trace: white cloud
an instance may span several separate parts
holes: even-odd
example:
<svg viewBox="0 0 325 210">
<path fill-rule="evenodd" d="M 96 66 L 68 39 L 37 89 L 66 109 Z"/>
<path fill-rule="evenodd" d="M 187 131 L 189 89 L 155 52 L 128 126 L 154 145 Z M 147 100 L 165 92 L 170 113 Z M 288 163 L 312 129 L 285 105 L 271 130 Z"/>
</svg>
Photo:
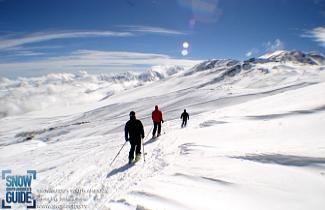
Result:
<svg viewBox="0 0 325 210">
<path fill-rule="evenodd" d="M 19 50 L 21 51 L 16 51 L 15 55 L 8 55 L 13 57 L 22 56 L 34 56 L 45 55 L 45 53 L 40 52 L 36 52 L 29 50 Z"/>
<path fill-rule="evenodd" d="M 176 30 L 166 28 L 149 26 L 133 25 L 128 25 L 124 26 L 120 26 L 128 29 L 124 32 L 108 31 L 60 31 L 44 32 L 40 32 L 29 34 L 22 36 L 16 36 L 12 33 L 0 37 L 0 50 L 9 49 L 26 44 L 42 42 L 57 39 L 77 38 L 98 37 L 120 37 L 135 36 L 134 32 L 154 33 L 165 34 L 181 35 L 185 35 L 186 33 Z"/>
<path fill-rule="evenodd" d="M 21 62 L 4 62 L 0 63 L 0 75 L 6 76 L 15 74 L 18 75 L 22 75 L 26 74 L 33 75 L 33 72 L 38 72 L 38 75 L 53 72 L 77 72 L 81 70 L 86 70 L 92 73 L 103 73 L 133 71 L 145 70 L 147 67 L 157 65 L 179 65 L 188 68 L 202 61 L 198 60 L 182 59 L 174 58 L 164 54 L 158 54 L 134 52 L 116 51 L 104 51 L 82 50 L 78 50 L 66 56 L 51 57 L 44 59 Z"/>
<path fill-rule="evenodd" d="M 325 47 L 325 27 L 319 27 L 315 28 L 303 34 L 302 37 L 304 37 L 311 38 L 317 42 L 318 42 L 322 45 L 321 46 Z"/>
<path fill-rule="evenodd" d="M 57 49 L 64 48 L 64 46 L 60 45 L 44 45 L 40 46 L 20 46 L 13 48 L 10 49 L 19 50 L 42 50 Z"/>
<path fill-rule="evenodd" d="M 255 48 L 252 48 L 252 49 L 248 51 L 245 55 L 247 57 L 251 57 L 259 53 L 259 50 Z"/>
<path fill-rule="evenodd" d="M 21 59 L 24 57 L 29 56 L 27 57 L 34 56 L 38 56 L 42 55 L 43 56 L 51 54 L 51 52 L 46 52 L 49 50 L 58 49 L 63 48 L 63 46 L 57 45 L 43 45 L 41 46 L 17 46 L 9 48 L 3 49 L 0 52 L 1 57 L 0 62 L 3 61 L 5 61 L 7 59 L 13 59 L 18 60 L 16 59 Z"/>
<path fill-rule="evenodd" d="M 265 46 L 267 51 L 270 52 L 272 52 L 278 50 L 283 50 L 284 48 L 284 41 L 283 43 L 280 39 L 276 39 L 273 41 L 269 41 L 263 45 Z"/>
<path fill-rule="evenodd" d="M 136 32 L 153 33 L 165 34 L 174 35 L 185 35 L 186 33 L 176 30 L 166 28 L 150 26 L 134 25 L 127 25 L 123 26 L 120 26 L 125 28 L 129 31 L 132 32 Z"/>
<path fill-rule="evenodd" d="M 250 57 L 254 54 L 252 53 L 254 52 L 250 51 L 245 54 L 247 58 L 248 57 Z"/>
<path fill-rule="evenodd" d="M 40 32 L 27 35 L 19 37 L 4 38 L 0 38 L 0 50 L 8 49 L 26 44 L 47 41 L 56 39 L 60 39 L 90 37 L 110 37 L 114 36 L 119 37 L 132 36 L 133 34 L 129 32 L 125 32 L 103 31 L 56 31 L 54 32 Z"/>
</svg>

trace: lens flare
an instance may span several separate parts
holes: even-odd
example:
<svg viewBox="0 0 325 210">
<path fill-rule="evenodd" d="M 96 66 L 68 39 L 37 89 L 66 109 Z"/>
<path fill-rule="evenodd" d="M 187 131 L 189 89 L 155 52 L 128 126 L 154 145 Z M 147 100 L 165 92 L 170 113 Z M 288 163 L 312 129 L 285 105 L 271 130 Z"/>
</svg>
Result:
<svg viewBox="0 0 325 210">
<path fill-rule="evenodd" d="M 184 56 L 188 55 L 188 50 L 187 49 L 183 49 L 181 52 L 182 55 Z"/>
<path fill-rule="evenodd" d="M 185 41 L 184 43 L 183 41 L 183 48 L 187 49 L 188 47 L 189 49 L 189 43 Z"/>
</svg>

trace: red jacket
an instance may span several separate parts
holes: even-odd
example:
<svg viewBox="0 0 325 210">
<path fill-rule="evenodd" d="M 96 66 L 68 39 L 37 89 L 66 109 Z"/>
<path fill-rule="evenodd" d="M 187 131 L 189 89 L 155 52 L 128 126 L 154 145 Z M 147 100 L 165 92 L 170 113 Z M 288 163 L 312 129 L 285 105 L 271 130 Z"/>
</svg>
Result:
<svg viewBox="0 0 325 210">
<path fill-rule="evenodd" d="M 163 121 L 162 114 L 162 112 L 160 110 L 156 109 L 152 112 L 152 118 L 153 122 L 155 122 L 159 123 Z"/>
</svg>

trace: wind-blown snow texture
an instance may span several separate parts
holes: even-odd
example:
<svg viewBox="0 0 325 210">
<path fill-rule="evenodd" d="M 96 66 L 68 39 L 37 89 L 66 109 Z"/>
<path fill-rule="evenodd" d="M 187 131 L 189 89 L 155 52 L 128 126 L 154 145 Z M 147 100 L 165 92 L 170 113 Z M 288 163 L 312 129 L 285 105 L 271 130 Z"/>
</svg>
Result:
<svg viewBox="0 0 325 210">
<path fill-rule="evenodd" d="M 176 67 L 156 67 L 145 73 L 138 75 L 130 73 L 114 76 L 92 75 L 54 74 L 40 78 L 20 79 L 16 81 L 1 79 L 1 86 L 0 153 L 0 168 L 23 173 L 28 169 L 38 170 L 38 180 L 33 186 L 34 197 L 59 197 L 63 194 L 48 194 L 38 191 L 44 189 L 91 189 L 98 192 L 87 193 L 63 192 L 64 196 L 71 198 L 84 198 L 73 203 L 85 205 L 87 209 L 270 209 L 296 210 L 302 209 L 323 209 L 325 205 L 325 130 L 325 60 L 322 55 L 297 52 L 280 51 L 258 58 L 245 61 L 225 60 L 209 60 L 187 70 Z M 158 140 L 145 139 L 146 162 L 141 161 L 134 165 L 126 165 L 129 145 L 123 148 L 121 154 L 110 168 L 109 164 L 124 143 L 123 130 L 129 111 L 134 110 L 145 126 L 145 134 L 151 130 L 151 111 L 157 103 L 164 114 L 163 134 Z M 180 114 L 185 107 L 191 115 L 188 127 L 181 129 Z M 46 204 L 54 205 L 58 202 L 52 201 L 38 201 L 39 205 Z M 2 182 L 0 195 L 4 195 L 4 186 Z M 18 101 L 22 97 L 27 100 Z"/>
</svg>

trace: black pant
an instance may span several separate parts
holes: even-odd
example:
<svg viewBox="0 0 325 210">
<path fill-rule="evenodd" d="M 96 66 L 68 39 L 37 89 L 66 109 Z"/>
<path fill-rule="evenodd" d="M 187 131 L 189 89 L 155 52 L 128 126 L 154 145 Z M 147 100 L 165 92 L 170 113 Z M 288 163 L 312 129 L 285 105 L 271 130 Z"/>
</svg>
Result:
<svg viewBox="0 0 325 210">
<path fill-rule="evenodd" d="M 136 155 L 140 155 L 141 153 L 141 139 L 135 139 L 137 140 L 131 139 L 130 138 L 131 149 L 130 147 L 129 155 L 129 159 L 133 160 L 134 158 L 134 150 L 136 153 Z"/>
<path fill-rule="evenodd" d="M 183 119 L 183 121 L 181 127 L 186 127 L 187 123 L 187 119 Z"/>
<path fill-rule="evenodd" d="M 155 136 L 157 128 L 158 126 L 158 135 L 162 134 L 161 133 L 161 122 L 154 122 L 153 134 L 151 135 Z"/>
</svg>

